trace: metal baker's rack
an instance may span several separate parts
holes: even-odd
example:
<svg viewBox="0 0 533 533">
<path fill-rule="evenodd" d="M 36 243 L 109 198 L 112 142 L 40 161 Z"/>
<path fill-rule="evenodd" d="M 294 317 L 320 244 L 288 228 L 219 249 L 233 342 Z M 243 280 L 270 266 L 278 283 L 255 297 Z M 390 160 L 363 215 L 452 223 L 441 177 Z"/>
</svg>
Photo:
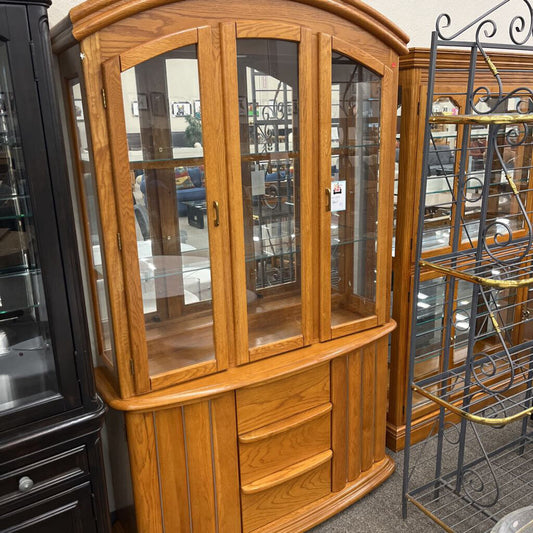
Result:
<svg viewBox="0 0 533 533">
<path fill-rule="evenodd" d="M 509 23 L 507 42 L 496 42 L 502 34 L 495 20 L 509 0 L 505 0 L 449 36 L 452 20 L 448 14 L 440 15 L 432 35 L 415 270 L 412 309 L 412 325 L 404 471 L 403 510 L 405 517 L 409 502 L 421 510 L 447 531 L 466 533 L 490 531 L 499 520 L 518 509 L 533 504 L 533 432 L 528 423 L 533 410 L 533 317 L 529 311 L 533 293 L 533 231 L 531 222 L 533 206 L 533 88 L 519 86 L 504 92 L 500 69 L 491 59 L 491 51 L 532 52 L 533 9 L 529 0 L 522 0 L 523 13 L 517 13 Z M 433 114 L 434 88 L 439 50 L 469 49 L 470 65 L 465 91 L 465 106 L 461 114 Z M 440 340 L 439 366 L 415 381 L 415 365 L 429 356 L 416 338 L 426 334 L 417 318 L 420 305 L 431 305 L 422 301 L 421 282 L 437 277 L 444 286 L 442 300 L 435 301 L 433 312 L 441 315 L 438 333 Z M 426 194 L 434 178 L 446 188 L 441 211 L 448 214 L 451 246 L 440 255 L 428 257 L 423 250 L 424 233 L 427 229 Z M 455 125 L 458 133 L 453 169 L 443 163 L 437 179 L 427 163 L 430 150 L 438 154 L 436 130 L 445 125 Z M 413 428 L 411 423 L 414 397 L 419 408 L 420 402 L 438 406 L 430 421 L 431 432 L 423 442 L 411 446 Z M 479 140 L 480 130 L 486 137 L 483 169 L 473 163 L 474 138 Z M 488 69 L 493 75 L 497 91 L 475 81 Z M 508 155 L 521 153 L 519 167 Z M 507 206 L 506 216 L 501 216 L 500 209 L 504 202 Z"/>
</svg>

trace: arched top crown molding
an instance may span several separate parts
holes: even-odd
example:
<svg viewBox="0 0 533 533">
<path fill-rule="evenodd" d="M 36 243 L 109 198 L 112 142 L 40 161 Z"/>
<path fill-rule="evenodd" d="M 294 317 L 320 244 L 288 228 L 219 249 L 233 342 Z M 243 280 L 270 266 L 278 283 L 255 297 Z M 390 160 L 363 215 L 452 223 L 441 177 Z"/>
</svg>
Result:
<svg viewBox="0 0 533 533">
<path fill-rule="evenodd" d="M 64 32 L 70 24 L 73 37 L 78 41 L 114 23 L 140 12 L 161 6 L 187 0 L 88 0 L 71 9 L 69 14 L 70 20 L 65 20 L 57 25 L 54 37 L 59 37 L 59 34 Z M 336 15 L 362 27 L 390 47 L 399 54 L 403 54 L 407 52 L 406 44 L 410 38 L 403 31 L 379 12 L 359 0 L 288 0 L 286 1 L 305 4 Z"/>
</svg>

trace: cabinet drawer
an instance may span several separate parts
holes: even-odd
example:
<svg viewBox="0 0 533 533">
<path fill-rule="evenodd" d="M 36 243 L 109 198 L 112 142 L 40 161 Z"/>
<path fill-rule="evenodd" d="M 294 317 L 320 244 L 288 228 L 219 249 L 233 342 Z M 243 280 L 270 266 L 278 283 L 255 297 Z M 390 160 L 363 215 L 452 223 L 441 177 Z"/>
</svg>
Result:
<svg viewBox="0 0 533 533">
<path fill-rule="evenodd" d="M 80 478 L 89 471 L 86 446 L 80 446 L 20 467 L 0 475 L 0 507 L 13 502 L 26 496 L 40 493 L 47 489 L 52 488 L 68 480 Z"/>
<path fill-rule="evenodd" d="M 238 390 L 236 394 L 238 427 L 239 434 L 247 432 L 330 402 L 330 386 L 329 363 L 325 363 L 304 372 L 271 382 Z"/>
<path fill-rule="evenodd" d="M 0 530 L 21 533 L 51 532 L 56 533 L 96 533 L 96 523 L 93 515 L 92 504 L 92 493 L 90 483 L 86 482 L 54 496 L 16 510 L 0 517 Z"/>
<path fill-rule="evenodd" d="M 241 484 L 245 485 L 255 480 L 282 470 L 291 465 L 330 449 L 331 432 L 330 421 L 331 403 L 324 405 L 254 431 L 239 436 L 239 448 Z"/>
<path fill-rule="evenodd" d="M 320 464 L 314 468 L 296 477 L 291 477 L 286 481 L 268 488 L 247 493 L 242 489 L 241 499 L 242 507 L 243 531 L 247 532 L 255 530 L 284 516 L 329 494 L 331 489 L 331 452 L 321 454 Z"/>
</svg>

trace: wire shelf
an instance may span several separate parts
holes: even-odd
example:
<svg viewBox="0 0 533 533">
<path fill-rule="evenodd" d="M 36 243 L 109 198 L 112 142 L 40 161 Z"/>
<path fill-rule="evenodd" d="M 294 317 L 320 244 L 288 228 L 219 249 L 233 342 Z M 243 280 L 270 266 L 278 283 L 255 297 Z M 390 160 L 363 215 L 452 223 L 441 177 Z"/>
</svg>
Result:
<svg viewBox="0 0 533 533">
<path fill-rule="evenodd" d="M 498 435 L 493 428 L 490 433 L 482 434 L 469 427 L 471 447 L 465 451 L 465 461 L 461 462 L 456 440 L 460 427 L 450 424 L 446 432 L 440 440 L 446 442 L 442 452 L 439 476 L 434 470 L 435 461 L 427 461 L 411 472 L 411 477 L 416 480 L 428 477 L 429 470 L 433 471 L 433 479 L 406 493 L 406 498 L 438 524 L 446 531 L 456 533 L 476 533 L 489 532 L 499 520 L 514 510 L 531 504 L 531 492 L 533 488 L 533 435 L 529 433 L 523 436 Z M 485 442 L 495 440 L 500 445 L 493 450 L 485 449 Z M 426 445 L 423 453 L 429 452 Z"/>
<path fill-rule="evenodd" d="M 489 287 L 500 288 L 517 288 L 533 284 L 533 250 L 529 240 L 520 240 L 506 245 L 489 247 L 484 247 L 480 255 L 477 249 L 470 249 L 462 252 L 428 260 L 421 260 L 419 265 L 433 271 L 453 276 L 463 280 Z"/>
</svg>

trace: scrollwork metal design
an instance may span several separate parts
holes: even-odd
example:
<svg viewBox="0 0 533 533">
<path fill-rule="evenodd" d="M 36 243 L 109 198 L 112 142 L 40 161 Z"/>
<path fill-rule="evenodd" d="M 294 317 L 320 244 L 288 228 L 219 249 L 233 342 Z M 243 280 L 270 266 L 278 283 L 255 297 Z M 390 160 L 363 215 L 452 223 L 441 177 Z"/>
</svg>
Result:
<svg viewBox="0 0 533 533">
<path fill-rule="evenodd" d="M 463 471 L 463 487 L 464 491 L 469 498 L 478 505 L 486 508 L 491 507 L 496 504 L 499 498 L 499 488 L 496 476 L 490 467 L 489 471 L 491 472 L 491 480 L 494 485 L 493 487 L 486 487 L 485 479 L 475 470 L 468 468 Z"/>
<path fill-rule="evenodd" d="M 445 30 L 451 27 L 452 23 L 451 15 L 445 13 L 440 15 L 436 21 L 436 29 L 439 39 L 446 41 L 454 40 L 461 36 L 471 29 L 478 25 L 477 31 L 485 26 L 485 37 L 488 39 L 494 38 L 497 33 L 497 26 L 494 20 L 487 18 L 491 15 L 510 2 L 512 0 L 504 0 L 478 17 L 473 21 L 461 28 L 451 35 L 445 35 Z M 521 0 L 527 11 L 527 15 L 515 15 L 509 24 L 508 31 L 510 39 L 515 45 L 520 46 L 524 45 L 529 39 L 533 32 L 533 10 L 530 0 Z M 490 24 L 491 30 L 486 27 Z"/>
<path fill-rule="evenodd" d="M 487 224 L 482 235 L 483 246 L 486 253 L 499 265 L 511 265 L 525 258 L 530 251 L 533 244 L 533 229 L 525 206 L 520 196 L 520 192 L 513 180 L 504 157 L 502 146 L 498 142 L 498 133 L 500 126 L 491 133 L 491 141 L 502 172 L 511 188 L 511 192 L 518 206 L 526 232 L 527 238 L 518 244 L 515 241 L 512 228 L 508 222 L 501 219 L 497 219 Z M 504 136 L 509 145 L 515 148 L 525 143 L 530 134 L 530 129 L 528 125 L 523 123 L 506 132 Z M 513 252 L 503 257 L 499 252 L 506 247 Z M 515 89 L 510 95 L 517 94 Z M 517 102 L 517 110 L 521 104 Z M 493 242 L 489 245 L 489 238 Z M 489 182 L 484 186 L 489 187 Z M 523 128 L 522 134 L 519 129 Z M 504 100 L 509 99 L 507 95 Z"/>
<path fill-rule="evenodd" d="M 489 354 L 482 352 L 478 352 L 471 357 L 472 376 L 477 385 L 484 391 L 494 397 L 504 393 L 512 388 L 515 383 L 515 377 L 516 371 L 515 366 L 509 353 L 505 349 L 506 353 L 506 357 L 502 357 L 501 355 Z M 498 381 L 496 385 L 492 385 L 491 380 L 499 375 L 504 375 L 508 371 L 508 379 L 503 382 Z"/>
</svg>

